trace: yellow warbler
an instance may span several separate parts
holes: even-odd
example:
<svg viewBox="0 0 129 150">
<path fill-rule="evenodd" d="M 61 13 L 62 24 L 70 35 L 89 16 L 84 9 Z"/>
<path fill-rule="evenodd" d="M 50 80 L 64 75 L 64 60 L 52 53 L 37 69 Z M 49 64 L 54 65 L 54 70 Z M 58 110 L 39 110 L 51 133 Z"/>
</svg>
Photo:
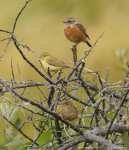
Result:
<svg viewBox="0 0 129 150">
<path fill-rule="evenodd" d="M 40 57 L 39 56 L 40 60 L 45 68 L 47 72 L 48 70 L 48 66 L 49 68 L 49 70 L 53 72 L 58 72 L 56 71 L 61 70 L 66 68 L 70 68 L 71 67 L 67 65 L 63 62 L 59 60 L 53 56 L 46 52 L 44 52 Z"/>
</svg>

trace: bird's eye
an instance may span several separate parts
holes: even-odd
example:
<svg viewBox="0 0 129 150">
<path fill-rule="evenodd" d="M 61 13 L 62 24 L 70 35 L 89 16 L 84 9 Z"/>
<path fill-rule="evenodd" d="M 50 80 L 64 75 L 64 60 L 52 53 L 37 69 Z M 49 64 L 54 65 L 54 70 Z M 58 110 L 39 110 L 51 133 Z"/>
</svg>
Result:
<svg viewBox="0 0 129 150">
<path fill-rule="evenodd" d="M 65 104 L 68 105 L 68 103 Z"/>
<path fill-rule="evenodd" d="M 46 57 L 46 55 L 43 56 Z"/>
<path fill-rule="evenodd" d="M 69 23 L 71 23 L 70 19 L 68 22 Z"/>
</svg>

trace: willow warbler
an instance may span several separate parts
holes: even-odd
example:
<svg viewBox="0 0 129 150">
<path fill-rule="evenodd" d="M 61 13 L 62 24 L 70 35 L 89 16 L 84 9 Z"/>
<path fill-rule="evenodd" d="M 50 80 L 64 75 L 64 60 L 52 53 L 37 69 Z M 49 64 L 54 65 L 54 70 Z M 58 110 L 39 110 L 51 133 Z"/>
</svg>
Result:
<svg viewBox="0 0 129 150">
<path fill-rule="evenodd" d="M 56 71 L 61 70 L 66 68 L 70 68 L 71 67 L 67 65 L 63 62 L 59 60 L 53 56 L 46 52 L 44 52 L 40 57 L 39 56 L 40 60 L 45 68 L 47 72 L 49 66 L 49 70 L 53 72 L 58 72 Z"/>
</svg>

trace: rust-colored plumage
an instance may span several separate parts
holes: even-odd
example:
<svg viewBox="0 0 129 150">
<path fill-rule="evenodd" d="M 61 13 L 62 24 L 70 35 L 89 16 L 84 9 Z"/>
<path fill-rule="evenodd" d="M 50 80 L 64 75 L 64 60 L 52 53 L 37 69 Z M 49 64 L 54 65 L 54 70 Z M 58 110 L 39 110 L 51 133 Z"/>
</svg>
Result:
<svg viewBox="0 0 129 150">
<path fill-rule="evenodd" d="M 66 101 L 63 103 L 63 107 L 64 107 L 61 114 L 63 118 L 69 121 L 72 121 L 78 117 L 77 109 L 76 108 L 72 102 L 70 101 Z"/>
<path fill-rule="evenodd" d="M 89 47 L 92 47 L 88 40 L 87 41 L 87 37 L 90 41 L 90 39 L 86 31 L 86 30 L 83 25 L 79 23 L 76 19 L 72 18 L 68 18 L 65 22 L 64 20 L 65 26 L 64 31 L 65 35 L 70 41 L 75 43 L 77 44 L 81 42 L 85 42 Z"/>
</svg>

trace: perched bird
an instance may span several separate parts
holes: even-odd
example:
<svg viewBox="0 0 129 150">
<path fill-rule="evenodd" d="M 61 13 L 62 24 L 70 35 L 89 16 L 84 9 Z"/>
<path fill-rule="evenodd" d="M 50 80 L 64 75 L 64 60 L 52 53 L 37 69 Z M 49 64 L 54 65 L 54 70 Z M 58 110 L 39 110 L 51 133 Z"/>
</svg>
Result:
<svg viewBox="0 0 129 150">
<path fill-rule="evenodd" d="M 63 103 L 63 107 L 64 107 L 61 113 L 62 117 L 67 120 L 70 121 L 72 121 L 78 117 L 77 109 L 76 108 L 72 102 L 70 101 L 66 101 Z"/>
<path fill-rule="evenodd" d="M 85 42 L 89 47 L 93 47 L 91 45 L 87 39 L 87 37 L 90 41 L 90 39 L 86 31 L 86 30 L 83 25 L 79 23 L 76 19 L 72 18 L 68 18 L 67 20 L 62 23 L 65 23 L 65 26 L 64 31 L 65 35 L 70 41 L 75 43 L 77 44 L 81 42 Z"/>
<path fill-rule="evenodd" d="M 67 65 L 53 56 L 46 52 L 44 52 L 40 57 L 39 56 L 40 60 L 45 68 L 47 72 L 49 67 L 49 70 L 53 72 L 58 72 L 56 71 L 61 70 L 66 68 L 70 68 L 71 67 Z"/>
</svg>

